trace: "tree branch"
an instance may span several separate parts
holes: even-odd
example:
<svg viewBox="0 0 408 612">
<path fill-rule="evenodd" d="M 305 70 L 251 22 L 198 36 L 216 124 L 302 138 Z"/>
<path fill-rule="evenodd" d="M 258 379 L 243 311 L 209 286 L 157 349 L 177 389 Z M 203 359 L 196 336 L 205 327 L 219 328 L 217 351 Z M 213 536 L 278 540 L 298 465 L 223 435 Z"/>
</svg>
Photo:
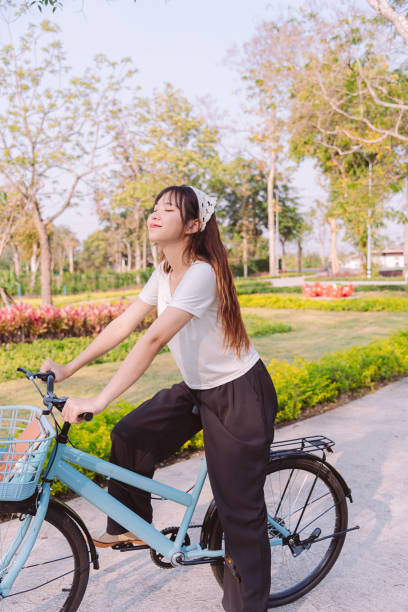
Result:
<svg viewBox="0 0 408 612">
<path fill-rule="evenodd" d="M 371 7 L 381 16 L 382 16 L 392 23 L 399 34 L 404 40 L 408 45 L 408 21 L 406 17 L 402 14 L 396 12 L 390 5 L 386 0 L 367 0 Z"/>
</svg>

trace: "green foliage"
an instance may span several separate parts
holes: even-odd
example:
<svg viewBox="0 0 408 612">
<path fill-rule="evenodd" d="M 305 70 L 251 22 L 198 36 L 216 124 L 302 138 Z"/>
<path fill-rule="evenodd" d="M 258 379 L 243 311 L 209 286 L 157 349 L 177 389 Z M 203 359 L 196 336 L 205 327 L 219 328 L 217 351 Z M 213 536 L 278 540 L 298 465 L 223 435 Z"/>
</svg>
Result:
<svg viewBox="0 0 408 612">
<path fill-rule="evenodd" d="M 43 360 L 49 358 L 59 363 L 65 363 L 72 360 L 90 344 L 93 338 L 83 337 L 78 338 L 65 338 L 61 340 L 53 340 L 43 339 L 37 340 L 30 344 L 3 344 L 0 349 L 0 368 L 2 380 L 10 380 L 18 377 L 16 371 L 17 367 L 22 365 L 33 371 L 38 370 Z M 123 360 L 140 337 L 140 333 L 134 333 L 108 353 L 98 358 L 92 363 L 99 363 L 118 362 Z M 168 349 L 166 345 L 161 352 L 167 352 Z"/>
<path fill-rule="evenodd" d="M 68 337 L 63 339 L 39 339 L 31 343 L 3 344 L 0 348 L 0 370 L 3 381 L 18 378 L 17 367 L 23 366 L 33 371 L 38 370 L 44 358 L 49 358 L 59 363 L 66 363 L 73 359 L 91 343 L 92 338 L 84 337 L 72 338 Z M 291 326 L 286 324 L 269 322 L 266 318 L 255 315 L 244 315 L 244 321 L 250 335 L 258 337 L 291 331 Z M 106 354 L 95 360 L 92 364 L 119 362 L 123 360 L 140 337 L 142 333 L 133 333 L 119 345 Z M 167 345 L 160 352 L 169 352 Z"/>
<path fill-rule="evenodd" d="M 389 291 L 408 292 L 408 285 L 381 285 L 371 284 L 369 285 L 358 285 L 354 287 L 354 292 L 371 292 L 376 291 L 374 292 L 381 291 L 379 292 Z"/>
<path fill-rule="evenodd" d="M 269 260 L 266 256 L 261 258 L 253 258 L 249 259 L 248 264 L 248 275 L 259 273 L 258 272 L 269 272 Z M 243 277 L 244 271 L 243 263 L 234 263 L 233 258 L 229 261 L 234 277 Z M 249 276 L 245 280 L 249 280 Z"/>
<path fill-rule="evenodd" d="M 76 272 L 72 274 L 68 272 L 64 272 L 62 276 L 54 276 L 52 283 L 52 289 L 53 295 L 70 294 L 74 295 L 82 292 L 105 291 L 111 289 L 117 289 L 147 282 L 152 272 L 152 268 L 149 267 L 144 270 L 137 270 L 130 272 L 116 272 L 109 268 L 103 267 L 88 272 Z M 9 291 L 14 296 L 32 294 L 38 294 L 40 291 L 40 280 L 37 275 L 32 290 L 30 284 L 30 275 L 26 274 L 22 274 L 17 277 L 13 271 L 9 270 L 6 272 L 2 273 L 2 281 Z"/>
<path fill-rule="evenodd" d="M 244 315 L 244 321 L 247 332 L 250 337 L 258 337 L 270 335 L 278 333 L 283 333 L 291 331 L 293 329 L 290 325 L 282 323 L 273 323 L 264 317 L 256 315 Z"/>
<path fill-rule="evenodd" d="M 294 363 L 272 360 L 268 367 L 277 391 L 280 409 L 277 418 L 277 422 L 295 419 L 301 411 L 318 404 L 332 402 L 338 399 L 341 394 L 364 388 L 372 389 L 377 382 L 391 379 L 402 374 L 408 373 L 408 329 L 394 333 L 387 339 L 376 340 L 364 346 L 358 346 L 328 354 L 317 361 L 308 361 L 298 358 Z"/>
<path fill-rule="evenodd" d="M 292 309 L 304 309 L 334 311 L 380 311 L 403 312 L 408 311 L 408 299 L 404 297 L 348 298 L 333 300 L 323 300 L 320 298 L 304 298 L 300 296 L 279 296 L 278 295 L 243 295 L 239 296 L 239 302 L 242 307 L 257 307 L 283 309 L 287 308 Z"/>
<path fill-rule="evenodd" d="M 237 295 L 260 293 L 301 293 L 303 289 L 299 286 L 287 287 L 272 287 L 270 281 L 266 281 L 247 279 L 243 279 L 236 282 Z"/>
<path fill-rule="evenodd" d="M 48 7 L 52 8 L 52 12 L 54 13 L 55 12 L 57 8 L 62 8 L 63 4 L 60 0 L 32 0 L 30 6 L 37 6 L 37 7 L 41 13 L 43 8 L 44 7 Z"/>
<path fill-rule="evenodd" d="M 293 364 L 286 361 L 272 360 L 267 367 L 276 388 L 279 402 L 278 422 L 295 420 L 302 411 L 318 404 L 336 401 L 341 394 L 364 388 L 372 389 L 377 382 L 391 379 L 402 374 L 408 373 L 408 328 L 393 334 L 388 339 L 376 340 L 365 346 L 358 346 L 326 355 L 317 361 L 308 361 L 298 358 Z M 110 446 L 110 433 L 115 424 L 126 414 L 137 407 L 120 400 L 88 423 L 84 423 L 79 427 L 72 427 L 70 437 L 74 445 L 82 450 L 105 460 L 109 460 Z M 201 431 L 181 447 L 180 451 L 201 449 L 204 445 Z M 56 481 L 53 485 L 54 496 L 67 492 L 66 486 Z M 80 468 L 79 470 L 94 479 L 95 475 Z"/>
</svg>

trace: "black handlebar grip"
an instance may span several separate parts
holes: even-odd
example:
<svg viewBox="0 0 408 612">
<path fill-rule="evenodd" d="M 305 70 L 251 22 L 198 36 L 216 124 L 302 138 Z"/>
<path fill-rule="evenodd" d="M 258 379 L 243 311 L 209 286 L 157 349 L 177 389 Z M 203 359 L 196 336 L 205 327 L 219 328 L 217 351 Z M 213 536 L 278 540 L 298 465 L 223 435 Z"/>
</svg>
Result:
<svg viewBox="0 0 408 612">
<path fill-rule="evenodd" d="M 22 367 L 18 367 L 17 370 L 18 371 L 24 373 L 27 377 L 31 375 L 32 373 L 28 370 Z"/>
<path fill-rule="evenodd" d="M 86 412 L 79 415 L 79 417 L 86 421 L 91 421 L 93 417 L 93 413 Z"/>
<path fill-rule="evenodd" d="M 45 373 L 47 376 L 46 382 L 47 380 L 46 393 L 48 395 L 53 395 L 54 386 L 55 374 L 52 370 L 50 370 Z"/>
</svg>

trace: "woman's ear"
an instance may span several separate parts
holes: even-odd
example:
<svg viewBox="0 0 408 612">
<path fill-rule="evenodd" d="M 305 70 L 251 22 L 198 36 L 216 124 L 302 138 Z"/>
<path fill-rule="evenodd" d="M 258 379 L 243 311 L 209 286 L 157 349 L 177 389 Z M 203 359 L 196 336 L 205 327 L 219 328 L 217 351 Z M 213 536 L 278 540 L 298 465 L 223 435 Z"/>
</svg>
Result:
<svg viewBox="0 0 408 612">
<path fill-rule="evenodd" d="M 197 218 L 198 219 L 191 220 L 187 223 L 185 231 L 186 233 L 191 234 L 196 233 L 200 231 L 201 223 L 199 219 Z"/>
</svg>

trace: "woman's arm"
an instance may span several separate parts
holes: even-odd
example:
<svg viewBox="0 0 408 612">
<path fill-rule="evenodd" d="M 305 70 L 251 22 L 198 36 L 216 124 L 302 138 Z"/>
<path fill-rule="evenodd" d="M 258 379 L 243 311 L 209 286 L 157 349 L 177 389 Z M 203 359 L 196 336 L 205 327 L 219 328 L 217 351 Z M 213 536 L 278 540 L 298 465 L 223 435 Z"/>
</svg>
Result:
<svg viewBox="0 0 408 612">
<path fill-rule="evenodd" d="M 136 297 L 135 301 L 120 315 L 110 322 L 98 335 L 89 346 L 70 362 L 64 365 L 60 365 L 50 360 L 45 360 L 41 367 L 41 371 L 53 370 L 56 375 L 56 383 L 69 377 L 82 367 L 106 353 L 116 346 L 131 334 L 135 329 L 143 320 L 155 307 Z"/>
<path fill-rule="evenodd" d="M 65 420 L 71 423 L 81 423 L 78 415 L 84 412 L 90 412 L 97 414 L 103 411 L 107 405 L 119 396 L 138 380 L 146 370 L 162 347 L 191 319 L 193 315 L 181 309 L 169 306 L 151 325 L 144 335 L 140 338 L 122 363 L 113 377 L 99 395 L 94 398 L 89 399 L 69 398 L 62 413 Z"/>
</svg>

